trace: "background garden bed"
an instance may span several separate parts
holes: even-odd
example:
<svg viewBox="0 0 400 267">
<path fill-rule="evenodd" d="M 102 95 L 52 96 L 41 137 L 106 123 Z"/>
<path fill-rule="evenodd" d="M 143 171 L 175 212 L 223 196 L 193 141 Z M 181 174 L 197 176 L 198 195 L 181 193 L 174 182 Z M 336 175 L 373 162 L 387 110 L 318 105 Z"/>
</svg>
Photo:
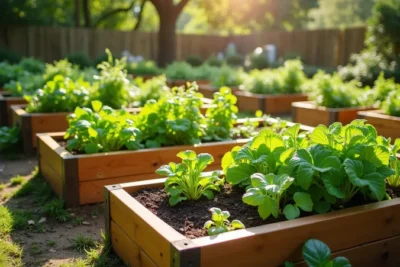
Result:
<svg viewBox="0 0 400 267">
<path fill-rule="evenodd" d="M 384 114 L 384 112 L 380 110 L 372 110 L 370 111 L 361 111 L 357 113 L 359 118 L 367 120 L 368 123 L 373 125 L 376 129 L 379 135 L 381 135 L 387 138 L 391 138 L 393 142 L 396 138 L 400 138 L 400 118 L 398 117 L 388 115 Z"/>
</svg>

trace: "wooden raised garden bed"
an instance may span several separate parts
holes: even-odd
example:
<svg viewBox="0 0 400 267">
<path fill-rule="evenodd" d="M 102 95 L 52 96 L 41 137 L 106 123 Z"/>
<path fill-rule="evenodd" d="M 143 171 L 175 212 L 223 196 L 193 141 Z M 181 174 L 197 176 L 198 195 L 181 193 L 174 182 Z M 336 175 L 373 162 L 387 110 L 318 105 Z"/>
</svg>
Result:
<svg viewBox="0 0 400 267">
<path fill-rule="evenodd" d="M 316 106 L 314 102 L 310 101 L 305 101 L 303 102 L 296 102 L 292 103 L 292 115 L 293 121 L 299 123 L 310 126 L 315 127 L 321 124 L 328 126 L 335 122 L 340 122 L 343 124 L 347 124 L 354 120 L 358 118 L 357 112 L 359 111 L 370 110 L 374 108 L 361 107 L 351 108 L 330 108 L 320 107 Z"/>
<path fill-rule="evenodd" d="M 343 256 L 348 258 L 353 266 L 400 266 L 400 259 L 398 252 L 400 245 L 400 199 L 389 200 L 328 213 L 319 215 L 314 215 L 289 221 L 284 221 L 221 234 L 216 236 L 189 239 L 175 230 L 133 198 L 131 194 L 143 188 L 163 187 L 165 179 L 153 180 L 108 186 L 105 189 L 106 219 L 105 224 L 106 232 L 110 236 L 113 249 L 123 260 L 128 266 L 205 266 L 209 267 L 236 266 L 280 266 L 287 260 L 294 262 L 296 266 L 307 266 L 303 261 L 301 254 L 302 245 L 310 238 L 316 238 L 327 244 L 331 249 L 333 256 Z"/>
<path fill-rule="evenodd" d="M 290 114 L 292 110 L 291 104 L 294 102 L 308 100 L 308 96 L 305 94 L 291 94 L 273 95 L 269 95 L 255 94 L 247 92 L 241 91 L 237 91 L 233 94 L 235 94 L 237 98 L 237 105 L 240 111 L 250 111 L 254 112 L 260 110 L 267 114 L 279 115 L 280 114 Z"/>
<path fill-rule="evenodd" d="M 21 127 L 21 131 L 22 137 L 23 142 L 24 154 L 29 155 L 34 154 L 35 150 L 37 146 L 37 134 L 42 133 L 63 132 L 67 130 L 69 126 L 68 122 L 66 117 L 71 113 L 69 112 L 49 113 L 27 113 L 25 110 L 26 105 L 15 105 L 11 107 L 13 125 Z M 201 113 L 205 114 L 206 110 L 212 105 L 210 104 L 204 104 L 201 109 Z M 141 108 L 129 108 L 128 111 L 132 113 L 136 113 L 140 112 Z M 209 99 L 205 99 L 204 97 L 203 101 L 209 103 L 212 101 Z"/>
<path fill-rule="evenodd" d="M 395 116 L 386 115 L 383 111 L 379 110 L 373 110 L 369 111 L 362 111 L 358 112 L 358 117 L 361 119 L 365 119 L 368 123 L 373 125 L 376 129 L 379 135 L 389 138 L 390 137 L 393 142 L 396 138 L 400 138 L 400 118 Z"/>
<path fill-rule="evenodd" d="M 248 142 L 250 139 L 241 139 L 229 141 L 204 143 L 200 145 L 194 145 L 176 146 L 148 149 L 143 149 L 135 151 L 124 151 L 104 153 L 74 155 L 68 152 L 59 142 L 64 140 L 64 132 L 61 133 L 48 133 L 38 134 L 38 152 L 39 170 L 43 176 L 59 197 L 65 200 L 67 206 L 71 207 L 86 204 L 101 202 L 103 201 L 103 187 L 106 185 L 136 181 L 152 178 L 155 176 L 155 172 L 160 166 L 176 160 L 176 156 L 180 151 L 189 150 L 193 150 L 197 153 L 209 153 L 214 157 L 214 161 L 209 170 L 220 169 L 222 158 L 226 152 L 230 151 L 233 147 L 242 145 Z M 301 126 L 303 131 L 313 130 L 311 128 Z"/>
<path fill-rule="evenodd" d="M 199 85 L 199 92 L 206 98 L 213 98 L 214 93 L 218 91 L 218 88 L 214 87 L 209 84 L 205 84 L 203 85 Z M 239 91 L 239 88 L 237 87 L 230 87 L 228 86 L 232 91 L 233 92 Z"/>
<path fill-rule="evenodd" d="M 11 126 L 12 124 L 12 117 L 11 106 L 14 105 L 25 104 L 28 102 L 22 97 L 14 97 L 10 96 L 10 93 L 3 91 L 4 92 L 0 92 L 0 126 Z"/>
</svg>

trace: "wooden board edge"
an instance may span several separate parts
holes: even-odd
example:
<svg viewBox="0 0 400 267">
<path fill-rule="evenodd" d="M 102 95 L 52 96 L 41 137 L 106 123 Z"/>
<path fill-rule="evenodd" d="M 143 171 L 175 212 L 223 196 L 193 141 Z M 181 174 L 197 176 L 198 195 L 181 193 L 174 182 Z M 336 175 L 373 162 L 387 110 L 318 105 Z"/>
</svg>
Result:
<svg viewBox="0 0 400 267">
<path fill-rule="evenodd" d="M 32 123 L 31 118 L 32 117 L 28 116 L 21 115 L 21 126 L 20 124 L 21 130 L 21 138 L 22 136 L 24 154 L 28 156 L 34 154 L 33 144 L 32 139 Z"/>
<path fill-rule="evenodd" d="M 63 194 L 62 198 L 65 202 L 66 207 L 70 208 L 72 207 L 76 207 L 80 206 L 79 190 L 78 163 L 78 159 L 70 157 L 72 158 L 63 158 L 63 174 L 62 178 L 63 190 Z"/>
<path fill-rule="evenodd" d="M 105 186 L 104 189 L 104 207 L 105 212 L 104 216 L 105 222 L 105 232 L 106 236 L 110 239 L 107 240 L 111 240 L 111 230 L 110 226 L 111 222 L 110 211 L 110 197 L 111 191 L 118 190 L 122 190 L 122 187 L 119 185 L 112 185 L 108 186 Z"/>
<path fill-rule="evenodd" d="M 7 106 L 6 102 L 2 96 L 0 94 L 0 126 L 7 126 L 8 124 L 8 117 Z"/>
</svg>

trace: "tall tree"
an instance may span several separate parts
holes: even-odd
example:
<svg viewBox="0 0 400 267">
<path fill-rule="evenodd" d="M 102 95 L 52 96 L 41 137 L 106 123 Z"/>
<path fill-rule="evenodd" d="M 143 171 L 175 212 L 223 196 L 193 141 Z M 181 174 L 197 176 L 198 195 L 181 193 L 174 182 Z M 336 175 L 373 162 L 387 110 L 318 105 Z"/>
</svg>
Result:
<svg viewBox="0 0 400 267">
<path fill-rule="evenodd" d="M 91 14 L 89 4 L 89 0 L 83 0 L 82 3 L 83 7 L 84 19 L 85 23 L 85 27 L 90 27 L 91 25 Z"/>
<path fill-rule="evenodd" d="M 176 3 L 172 0 L 150 0 L 155 7 L 159 16 L 158 48 L 158 62 L 160 66 L 164 66 L 176 59 L 176 25 L 177 19 L 179 15 L 189 0 L 180 0 L 180 2 Z"/>
</svg>

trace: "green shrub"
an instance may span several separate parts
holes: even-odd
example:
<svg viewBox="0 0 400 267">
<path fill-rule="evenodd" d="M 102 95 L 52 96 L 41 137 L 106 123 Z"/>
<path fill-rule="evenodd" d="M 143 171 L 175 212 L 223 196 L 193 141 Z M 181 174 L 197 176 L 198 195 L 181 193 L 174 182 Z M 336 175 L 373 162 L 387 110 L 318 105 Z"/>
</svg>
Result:
<svg viewBox="0 0 400 267">
<path fill-rule="evenodd" d="M 4 47 L 0 47 L 0 63 L 3 62 L 7 62 L 11 64 L 17 64 L 21 59 L 21 57 L 14 52 Z"/>
<path fill-rule="evenodd" d="M 207 59 L 205 63 L 211 66 L 220 67 L 224 64 L 224 60 L 218 59 L 218 57 L 214 55 L 211 56 Z"/>
<path fill-rule="evenodd" d="M 195 72 L 192 66 L 186 62 L 173 62 L 172 64 L 168 65 L 165 72 L 166 76 L 168 79 L 177 80 L 183 79 L 184 80 L 194 80 L 195 78 Z"/>
<path fill-rule="evenodd" d="M 65 59 L 66 59 L 71 63 L 75 65 L 79 66 L 80 69 L 84 69 L 92 66 L 92 63 L 89 58 L 86 52 L 76 52 L 76 53 L 72 53 L 68 55 L 66 55 Z"/>
<path fill-rule="evenodd" d="M 213 75 L 217 72 L 218 72 L 219 68 L 217 67 L 211 66 L 207 64 L 204 64 L 199 67 L 196 67 L 192 70 L 194 70 L 194 80 L 210 80 Z"/>
<path fill-rule="evenodd" d="M 161 71 L 157 66 L 157 64 L 153 61 L 142 61 L 138 62 L 128 63 L 126 68 L 128 73 L 131 74 L 139 76 L 144 75 L 154 75 L 152 76 L 158 75 L 162 72 Z"/>
<path fill-rule="evenodd" d="M 216 72 L 212 74 L 211 79 L 211 85 L 214 87 L 219 88 L 224 86 L 233 87 L 237 87 L 243 83 L 246 74 L 244 73 L 242 69 L 235 69 L 230 67 L 226 65 L 225 65 L 220 68 Z"/>
<path fill-rule="evenodd" d="M 73 79 L 77 79 L 80 75 L 79 71 L 78 66 L 74 65 L 64 58 L 63 60 L 58 61 L 54 61 L 54 63 L 52 64 L 46 64 L 45 72 L 43 76 L 45 82 L 53 80 L 55 76 L 59 75 Z"/>
<path fill-rule="evenodd" d="M 144 106 L 148 100 L 154 100 L 158 101 L 161 98 L 167 95 L 169 91 L 166 81 L 166 77 L 164 75 L 160 76 L 154 77 L 145 81 L 142 77 L 135 78 L 133 82 L 136 86 L 136 92 L 133 98 L 134 102 L 133 106 L 140 107 Z"/>
<path fill-rule="evenodd" d="M 2 126 L 4 127 L 0 127 L 0 151 L 7 152 L 9 152 L 14 151 L 19 149 L 21 145 L 20 132 L 20 128 L 18 127 L 14 127 L 8 128 L 10 127 Z"/>
<path fill-rule="evenodd" d="M 1 62 L 0 65 L 0 87 L 4 86 L 7 83 L 13 80 L 16 80 L 19 76 L 24 74 L 24 71 L 22 67 L 17 64 L 13 65 L 10 64 L 6 62 Z"/>
<path fill-rule="evenodd" d="M 235 66 L 243 66 L 244 64 L 244 57 L 240 55 L 228 55 L 226 58 L 226 62 L 228 65 Z"/>
<path fill-rule="evenodd" d="M 28 58 L 23 58 L 19 63 L 19 64 L 25 71 L 36 74 L 41 74 L 44 72 L 45 68 L 45 64 L 43 61 L 30 57 Z"/>
<path fill-rule="evenodd" d="M 266 51 L 260 47 L 257 47 L 253 52 L 246 56 L 246 60 L 245 64 L 246 68 L 251 69 L 263 69 L 268 68 L 270 64 L 269 64 Z"/>
<path fill-rule="evenodd" d="M 25 73 L 16 78 L 16 80 L 13 80 L 9 82 L 4 85 L 4 89 L 11 93 L 12 96 L 21 97 L 25 95 L 29 95 L 33 94 L 36 90 L 40 88 L 44 85 L 44 81 L 42 75 L 40 74 L 32 74 L 27 72 L 23 72 Z"/>
<path fill-rule="evenodd" d="M 104 53 L 99 54 L 93 61 L 93 67 L 97 68 L 97 66 L 103 62 L 107 62 L 108 61 L 108 57 L 107 53 L 104 52 Z"/>
<path fill-rule="evenodd" d="M 197 67 L 202 65 L 203 64 L 203 60 L 199 56 L 191 55 L 193 56 L 188 56 L 185 60 L 187 63 L 194 67 Z"/>
<path fill-rule="evenodd" d="M 396 90 L 398 91 L 393 91 L 389 93 L 387 99 L 383 104 L 383 108 L 386 114 L 393 116 L 400 117 L 400 90 Z"/>
</svg>

